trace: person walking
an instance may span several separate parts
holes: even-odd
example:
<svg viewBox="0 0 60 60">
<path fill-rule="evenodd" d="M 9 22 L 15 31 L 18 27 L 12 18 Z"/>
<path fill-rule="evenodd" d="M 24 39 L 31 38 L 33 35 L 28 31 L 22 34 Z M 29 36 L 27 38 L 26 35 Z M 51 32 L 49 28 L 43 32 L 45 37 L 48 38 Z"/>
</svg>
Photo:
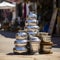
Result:
<svg viewBox="0 0 60 60">
<path fill-rule="evenodd" d="M 19 18 L 20 16 L 20 25 L 21 29 L 24 29 L 26 18 L 29 14 L 29 5 L 28 0 L 23 0 L 23 2 L 19 1 L 19 3 L 17 5 L 17 14 Z"/>
</svg>

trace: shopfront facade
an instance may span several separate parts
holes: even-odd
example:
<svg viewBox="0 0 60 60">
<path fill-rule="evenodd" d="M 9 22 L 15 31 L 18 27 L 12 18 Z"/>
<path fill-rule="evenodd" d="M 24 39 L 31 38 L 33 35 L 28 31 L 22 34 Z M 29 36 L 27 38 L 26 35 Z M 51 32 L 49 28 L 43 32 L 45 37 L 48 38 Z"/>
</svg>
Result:
<svg viewBox="0 0 60 60">
<path fill-rule="evenodd" d="M 58 10 L 57 19 L 57 35 L 59 35 L 60 37 L 60 0 L 55 0 L 57 1 L 56 5 Z"/>
<path fill-rule="evenodd" d="M 53 33 L 60 34 L 60 12 L 59 14 L 60 10 L 60 3 L 59 5 L 60 0 L 29 0 L 32 4 L 33 11 L 37 14 L 37 18 L 39 21 L 39 25 L 41 28 L 41 32 L 46 24 L 47 22 L 50 26 L 51 19 L 53 12 L 54 7 L 58 8 L 59 10 L 57 16 L 57 23 L 55 25 L 55 30 L 57 30 Z M 21 1 L 22 2 L 24 1 L 22 0 L 6 0 L 12 2 L 17 2 L 17 3 Z M 48 31 L 49 30 L 45 31 L 48 32 Z M 0 0 L 0 1 L 1 1 L 2 0 Z M 53 31 L 54 31 L 54 30 L 53 29 Z"/>
</svg>

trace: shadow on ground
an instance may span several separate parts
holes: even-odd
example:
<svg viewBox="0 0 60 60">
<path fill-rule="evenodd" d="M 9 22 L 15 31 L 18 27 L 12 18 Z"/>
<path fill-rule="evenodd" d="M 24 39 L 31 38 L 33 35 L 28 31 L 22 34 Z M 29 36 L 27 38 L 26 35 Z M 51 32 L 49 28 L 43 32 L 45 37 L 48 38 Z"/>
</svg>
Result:
<svg viewBox="0 0 60 60">
<path fill-rule="evenodd" d="M 8 38 L 15 38 L 16 32 L 4 31 L 0 31 L 0 34 Z"/>
<path fill-rule="evenodd" d="M 8 38 L 15 38 L 16 32 L 4 31 L 0 31 L 0 34 Z M 60 37 L 52 37 L 52 42 L 57 45 L 53 46 L 55 48 L 60 48 Z"/>
<path fill-rule="evenodd" d="M 5 55 L 34 55 L 26 52 L 20 53 L 16 53 L 12 52 L 14 53 L 9 53 Z"/>
<path fill-rule="evenodd" d="M 55 48 L 60 48 L 60 37 L 52 37 L 52 42 L 57 45 L 53 46 Z"/>
</svg>

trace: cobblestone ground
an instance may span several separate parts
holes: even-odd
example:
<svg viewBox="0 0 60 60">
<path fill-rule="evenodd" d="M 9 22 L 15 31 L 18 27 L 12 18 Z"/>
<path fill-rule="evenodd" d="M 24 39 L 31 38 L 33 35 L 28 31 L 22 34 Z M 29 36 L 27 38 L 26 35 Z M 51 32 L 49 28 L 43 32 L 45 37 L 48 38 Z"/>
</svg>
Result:
<svg viewBox="0 0 60 60">
<path fill-rule="evenodd" d="M 54 45 L 52 49 L 53 53 L 54 54 L 44 54 L 40 55 L 42 54 L 38 55 L 28 55 L 30 56 L 26 55 L 22 56 L 24 55 L 14 55 L 13 52 L 14 43 L 15 39 L 15 34 L 17 33 L 9 32 L 4 31 L 6 32 L 0 31 L 0 60 L 60 60 L 60 37 L 53 37 L 52 40 L 55 45 L 56 43 L 55 47 Z M 3 57 L 4 57 L 4 58 L 3 59 Z"/>
</svg>

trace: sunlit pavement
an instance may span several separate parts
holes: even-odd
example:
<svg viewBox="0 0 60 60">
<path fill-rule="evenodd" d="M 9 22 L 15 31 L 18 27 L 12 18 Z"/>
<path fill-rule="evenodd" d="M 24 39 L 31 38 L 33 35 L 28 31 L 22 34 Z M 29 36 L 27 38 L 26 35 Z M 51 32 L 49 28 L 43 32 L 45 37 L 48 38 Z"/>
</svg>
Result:
<svg viewBox="0 0 60 60">
<path fill-rule="evenodd" d="M 28 56 L 24 55 L 25 56 L 21 55 L 13 55 L 13 50 L 15 38 L 15 33 L 7 32 L 0 32 L 0 60 L 18 60 L 16 59 L 23 60 L 60 60 L 60 37 L 53 37 L 52 41 L 55 42 L 53 43 L 57 45 L 53 46 L 52 50 L 53 54 L 44 54 L 40 55 L 42 54 L 38 55 L 28 55 L 30 56 L 26 55 Z M 8 54 L 12 53 L 11 54 L 11 55 Z M 4 58 L 3 59 L 3 57 L 4 57 Z"/>
</svg>

